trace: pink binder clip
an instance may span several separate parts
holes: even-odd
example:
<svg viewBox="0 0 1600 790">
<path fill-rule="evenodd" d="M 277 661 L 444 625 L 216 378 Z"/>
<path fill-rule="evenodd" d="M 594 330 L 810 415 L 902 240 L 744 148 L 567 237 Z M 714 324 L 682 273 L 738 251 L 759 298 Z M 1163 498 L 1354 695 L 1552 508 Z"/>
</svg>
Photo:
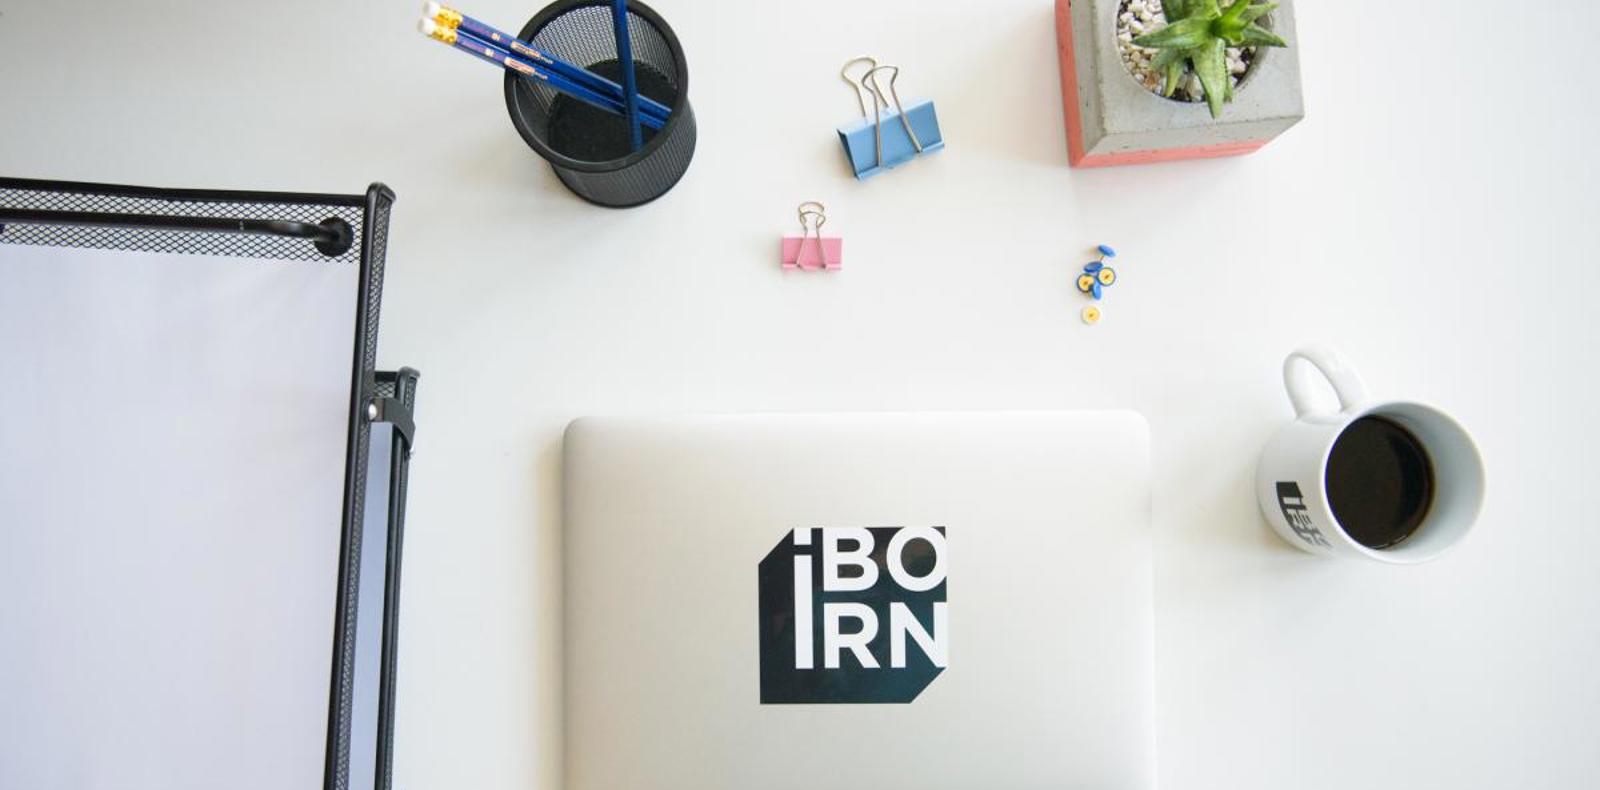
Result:
<svg viewBox="0 0 1600 790">
<path fill-rule="evenodd" d="M 842 269 L 842 237 L 824 237 L 821 230 L 827 221 L 823 204 L 815 201 L 809 201 L 800 205 L 797 213 L 802 229 L 801 236 L 785 236 L 782 241 L 782 265 L 785 270 L 832 271 Z"/>
</svg>

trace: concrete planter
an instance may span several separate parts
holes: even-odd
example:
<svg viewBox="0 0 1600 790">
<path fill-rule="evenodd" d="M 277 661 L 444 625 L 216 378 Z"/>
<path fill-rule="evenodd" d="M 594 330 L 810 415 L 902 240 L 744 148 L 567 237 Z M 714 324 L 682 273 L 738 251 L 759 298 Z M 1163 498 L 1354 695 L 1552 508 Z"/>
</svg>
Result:
<svg viewBox="0 0 1600 790">
<path fill-rule="evenodd" d="M 1205 104 L 1174 101 L 1152 93 L 1137 82 L 1121 61 L 1115 35 L 1120 0 L 1056 0 L 1057 28 L 1070 163 L 1079 168 L 1229 156 L 1253 152 L 1301 120 L 1304 116 L 1292 1 L 1286 0 L 1271 15 L 1271 28 L 1288 42 L 1288 49 L 1263 49 L 1219 119 L 1212 119 Z"/>
</svg>

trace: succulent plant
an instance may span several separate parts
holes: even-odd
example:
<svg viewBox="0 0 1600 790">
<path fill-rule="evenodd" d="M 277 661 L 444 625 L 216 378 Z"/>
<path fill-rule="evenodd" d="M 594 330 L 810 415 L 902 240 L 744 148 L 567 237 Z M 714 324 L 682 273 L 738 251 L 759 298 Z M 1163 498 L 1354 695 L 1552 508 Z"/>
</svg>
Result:
<svg viewBox="0 0 1600 790">
<path fill-rule="evenodd" d="M 1133 43 L 1139 46 L 1159 50 L 1151 65 L 1165 74 L 1165 95 L 1170 98 L 1191 66 L 1202 84 L 1212 118 L 1220 117 L 1224 103 L 1233 99 L 1233 85 L 1227 68 L 1226 51 L 1229 46 L 1257 46 L 1288 47 L 1284 40 L 1256 22 L 1278 7 L 1277 3 L 1252 4 L 1252 0 L 1236 0 L 1223 9 L 1217 0 L 1163 0 L 1162 8 L 1169 24 L 1134 38 Z"/>
</svg>

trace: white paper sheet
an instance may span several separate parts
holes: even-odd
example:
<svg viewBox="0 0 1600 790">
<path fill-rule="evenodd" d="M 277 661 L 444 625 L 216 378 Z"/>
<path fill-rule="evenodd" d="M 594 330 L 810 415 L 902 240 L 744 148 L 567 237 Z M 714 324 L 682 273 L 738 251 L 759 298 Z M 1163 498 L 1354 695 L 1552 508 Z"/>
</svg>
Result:
<svg viewBox="0 0 1600 790">
<path fill-rule="evenodd" d="M 324 761 L 357 274 L 356 265 L 0 246 L 0 788 L 232 789 L 320 788 Z"/>
</svg>

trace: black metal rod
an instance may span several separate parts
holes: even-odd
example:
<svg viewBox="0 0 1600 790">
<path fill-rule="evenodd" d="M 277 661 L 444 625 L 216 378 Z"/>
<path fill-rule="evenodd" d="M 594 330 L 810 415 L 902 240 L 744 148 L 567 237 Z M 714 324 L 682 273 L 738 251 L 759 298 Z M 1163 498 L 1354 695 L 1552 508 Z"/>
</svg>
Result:
<svg viewBox="0 0 1600 790">
<path fill-rule="evenodd" d="M 384 597 L 378 722 L 381 729 L 377 747 L 377 790 L 392 790 L 393 742 L 397 677 L 398 623 L 401 583 L 402 549 L 404 534 L 409 467 L 413 436 L 396 429 L 392 432 L 386 577 Z M 414 369 L 402 368 L 395 372 L 376 371 L 376 382 L 393 382 L 396 400 L 409 418 L 413 414 L 419 373 Z"/>
<path fill-rule="evenodd" d="M 330 256 L 342 255 L 353 245 L 353 232 L 347 222 L 332 217 L 319 224 L 285 220 L 273 220 L 65 211 L 6 208 L 0 208 L 0 226 L 6 223 L 95 227 L 133 228 L 174 231 L 233 233 L 301 238 L 315 242 L 319 250 Z"/>
</svg>

